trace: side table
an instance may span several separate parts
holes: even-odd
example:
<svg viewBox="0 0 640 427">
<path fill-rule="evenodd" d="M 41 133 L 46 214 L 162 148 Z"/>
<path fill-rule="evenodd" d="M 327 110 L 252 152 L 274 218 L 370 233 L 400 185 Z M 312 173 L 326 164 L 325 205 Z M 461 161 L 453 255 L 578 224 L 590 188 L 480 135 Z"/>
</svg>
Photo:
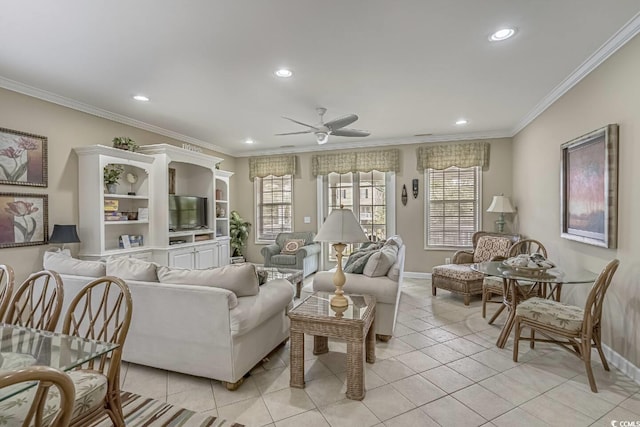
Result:
<svg viewBox="0 0 640 427">
<path fill-rule="evenodd" d="M 375 363 L 375 297 L 368 295 L 345 295 L 349 301 L 348 306 L 338 312 L 330 306 L 330 301 L 334 294 L 325 292 L 316 292 L 288 313 L 291 321 L 290 330 L 290 386 L 296 388 L 304 388 L 304 333 L 314 335 L 314 354 L 328 353 L 328 338 L 344 339 L 347 343 L 347 386 L 346 397 L 355 400 L 362 400 L 365 396 L 363 356 L 363 351 L 366 343 L 366 363 Z"/>
</svg>

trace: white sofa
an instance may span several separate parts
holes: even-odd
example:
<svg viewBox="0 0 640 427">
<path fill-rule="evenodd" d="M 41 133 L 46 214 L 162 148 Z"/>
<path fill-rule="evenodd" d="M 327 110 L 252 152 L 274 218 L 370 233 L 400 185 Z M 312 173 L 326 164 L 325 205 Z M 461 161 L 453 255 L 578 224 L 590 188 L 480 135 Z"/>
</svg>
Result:
<svg viewBox="0 0 640 427">
<path fill-rule="evenodd" d="M 389 239 L 393 239 L 399 247 L 396 260 L 385 275 L 377 277 L 370 277 L 364 274 L 345 273 L 346 281 L 343 291 L 348 294 L 368 294 L 376 297 L 376 304 L 375 327 L 378 338 L 386 341 L 392 337 L 395 326 L 404 272 L 404 264 L 406 248 L 399 236 L 394 236 Z M 316 273 L 312 282 L 303 287 L 301 294 L 302 300 L 317 291 L 335 292 L 333 281 L 334 270 Z"/>
<path fill-rule="evenodd" d="M 133 302 L 132 321 L 123 351 L 123 360 L 134 363 L 223 381 L 232 390 L 241 384 L 244 376 L 269 353 L 289 337 L 289 320 L 287 314 L 293 303 L 294 288 L 288 281 L 281 279 L 272 280 L 261 286 L 255 295 L 237 296 L 234 291 L 212 286 L 167 283 L 151 281 L 124 279 L 130 290 Z M 64 294 L 63 314 L 71 301 L 83 286 L 101 275 L 91 272 L 94 277 L 66 273 L 76 273 L 79 269 L 62 268 L 61 263 L 45 260 L 45 267 L 59 272 L 64 284 Z M 257 287 L 257 276 L 251 286 Z M 97 261 L 83 261 L 75 260 L 84 263 Z"/>
</svg>

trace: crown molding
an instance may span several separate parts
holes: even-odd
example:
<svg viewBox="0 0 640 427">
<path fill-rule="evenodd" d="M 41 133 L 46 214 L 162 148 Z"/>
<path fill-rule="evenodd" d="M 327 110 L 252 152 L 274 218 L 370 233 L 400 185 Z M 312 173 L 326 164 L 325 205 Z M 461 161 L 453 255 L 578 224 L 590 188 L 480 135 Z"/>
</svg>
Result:
<svg viewBox="0 0 640 427">
<path fill-rule="evenodd" d="M 606 60 L 614 53 L 634 37 L 640 32 L 640 13 L 638 13 L 619 30 L 585 61 L 547 95 L 526 115 L 521 119 L 511 133 L 512 137 L 521 131 L 561 97 Z"/>
<path fill-rule="evenodd" d="M 44 90 L 40 89 L 0 76 L 0 87 L 49 102 L 79 111 L 95 116 L 141 129 L 211 150 L 213 150 L 228 155 L 232 155 L 228 150 L 213 144 L 144 122 L 78 101 Z"/>
<path fill-rule="evenodd" d="M 363 148 L 372 148 L 390 146 L 457 141 L 483 139 L 511 138 L 512 134 L 510 130 L 494 130 L 489 131 L 449 134 L 414 137 L 394 138 L 364 141 L 348 141 L 336 143 L 329 143 L 321 145 L 313 145 L 301 147 L 292 147 L 284 148 L 236 152 L 232 154 L 235 158 L 240 158 L 265 155 L 290 154 L 309 152 L 317 152 L 343 150 L 349 150 Z"/>
</svg>

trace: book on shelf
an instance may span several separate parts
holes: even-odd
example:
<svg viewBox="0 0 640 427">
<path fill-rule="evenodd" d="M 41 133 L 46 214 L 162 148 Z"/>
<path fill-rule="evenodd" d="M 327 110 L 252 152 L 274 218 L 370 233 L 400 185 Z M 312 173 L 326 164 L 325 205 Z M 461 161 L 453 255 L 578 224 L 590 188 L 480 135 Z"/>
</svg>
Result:
<svg viewBox="0 0 640 427">
<path fill-rule="evenodd" d="M 104 200 L 104 211 L 107 212 L 117 212 L 119 207 L 119 201 L 117 200 Z"/>
</svg>

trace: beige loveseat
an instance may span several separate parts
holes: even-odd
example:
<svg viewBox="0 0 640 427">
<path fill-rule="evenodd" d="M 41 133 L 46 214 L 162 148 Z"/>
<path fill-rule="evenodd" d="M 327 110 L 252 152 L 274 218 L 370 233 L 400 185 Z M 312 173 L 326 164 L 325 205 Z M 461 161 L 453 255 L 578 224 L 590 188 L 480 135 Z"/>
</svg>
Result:
<svg viewBox="0 0 640 427">
<path fill-rule="evenodd" d="M 59 272 L 64 284 L 64 297 L 63 312 L 81 288 L 94 279 L 106 274 L 123 278 L 129 287 L 133 302 L 132 321 L 123 351 L 123 360 L 143 365 L 224 381 L 229 389 L 234 389 L 241 384 L 244 376 L 269 353 L 289 337 L 288 311 L 292 306 L 294 288 L 287 280 L 275 279 L 259 287 L 253 264 L 232 265 L 210 270 L 186 270 L 157 266 L 152 263 L 131 258 L 112 259 L 104 263 L 96 261 L 82 261 L 59 254 L 45 253 L 44 268 Z"/>
<path fill-rule="evenodd" d="M 343 291 L 348 294 L 368 294 L 376 297 L 376 308 L 375 321 L 376 335 L 383 340 L 391 339 L 395 327 L 400 295 L 400 290 L 403 282 L 405 254 L 406 248 L 400 236 L 393 236 L 388 239 L 387 243 L 398 247 L 396 259 L 386 273 L 372 278 L 365 274 L 345 273 L 346 281 Z M 302 300 L 317 291 L 335 292 L 333 281 L 334 271 L 317 272 L 312 282 L 303 287 L 301 294 Z M 365 273 L 370 272 L 365 268 Z"/>
</svg>

